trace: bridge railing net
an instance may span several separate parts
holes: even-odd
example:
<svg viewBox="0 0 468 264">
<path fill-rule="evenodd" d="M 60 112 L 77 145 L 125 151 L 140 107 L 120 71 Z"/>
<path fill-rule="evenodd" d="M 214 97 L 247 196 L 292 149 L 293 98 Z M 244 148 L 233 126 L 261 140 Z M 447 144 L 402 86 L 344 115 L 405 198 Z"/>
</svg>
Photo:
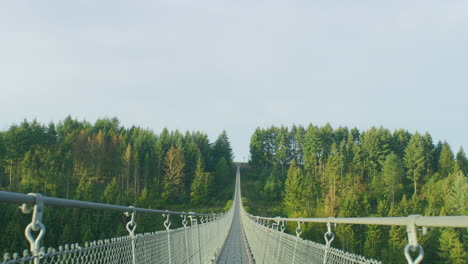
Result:
<svg viewBox="0 0 468 264">
<path fill-rule="evenodd" d="M 297 236 L 288 234 L 278 229 L 278 226 L 267 226 L 257 223 L 255 219 L 250 217 L 244 211 L 242 214 L 242 221 L 246 236 L 251 252 L 257 263 L 289 264 L 310 263 L 333 264 L 381 264 L 381 262 L 373 259 L 367 259 L 362 256 L 350 253 L 331 247 L 303 239 Z"/>
<path fill-rule="evenodd" d="M 5 254 L 2 264 L 25 263 L 68 263 L 72 264 L 87 263 L 95 264 L 112 263 L 119 263 L 123 264 L 128 263 L 168 263 L 172 264 L 187 263 L 209 263 L 216 258 L 219 253 L 228 233 L 233 217 L 233 210 L 231 209 L 224 215 L 214 220 L 203 223 L 199 223 L 199 219 L 193 219 L 190 225 L 180 228 L 141 234 L 137 234 L 133 236 L 126 236 L 91 242 L 83 245 L 75 244 L 71 244 L 54 248 L 41 248 L 39 256 L 32 256 L 29 250 L 24 250 L 22 254 Z"/>
</svg>

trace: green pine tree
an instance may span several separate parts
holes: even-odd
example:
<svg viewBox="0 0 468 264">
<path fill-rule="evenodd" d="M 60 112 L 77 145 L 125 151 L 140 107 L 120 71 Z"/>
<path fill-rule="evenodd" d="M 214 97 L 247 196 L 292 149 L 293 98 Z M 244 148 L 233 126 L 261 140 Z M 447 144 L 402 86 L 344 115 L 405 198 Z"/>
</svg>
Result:
<svg viewBox="0 0 468 264">
<path fill-rule="evenodd" d="M 220 187 L 228 185 L 232 183 L 234 179 L 231 174 L 231 169 L 230 169 L 228 161 L 223 157 L 221 157 L 219 161 L 217 163 L 215 167 L 215 178 L 217 186 Z"/>
<path fill-rule="evenodd" d="M 165 162 L 165 175 L 163 183 L 164 187 L 162 197 L 169 202 L 173 202 L 184 198 L 184 191 L 185 189 L 183 185 L 184 179 L 183 169 L 185 164 L 182 149 L 181 147 L 176 147 L 178 148 L 171 147 L 168 151 L 166 155 Z"/>
<path fill-rule="evenodd" d="M 288 172 L 285 184 L 285 191 L 283 205 L 287 213 L 290 217 L 302 215 L 305 210 L 304 206 L 305 202 L 304 189 L 304 175 L 302 169 L 298 166 L 296 164 L 295 160 L 292 160 Z"/>
<path fill-rule="evenodd" d="M 191 186 L 191 195 L 192 199 L 191 201 L 193 205 L 197 205 L 201 203 L 206 202 L 210 194 L 212 183 L 213 185 L 211 174 L 207 172 L 205 172 L 203 166 L 201 158 L 199 158 L 196 166 L 194 179 Z"/>
<path fill-rule="evenodd" d="M 441 150 L 440 155 L 438 162 L 438 171 L 441 177 L 445 178 L 446 177 L 452 172 L 454 164 L 454 157 L 449 145 L 445 142 L 444 142 Z"/>
<path fill-rule="evenodd" d="M 440 246 L 439 249 L 439 254 L 442 259 L 447 263 L 456 264 L 465 264 L 468 257 L 468 252 L 466 252 L 463 244 L 460 240 L 460 233 L 453 228 L 444 228 L 441 233 L 439 241 Z"/>
<path fill-rule="evenodd" d="M 419 133 L 415 133 L 411 139 L 406 149 L 405 150 L 404 163 L 407 170 L 407 175 L 408 179 L 412 181 L 413 185 L 413 199 L 416 199 L 417 192 L 418 190 L 419 184 L 426 170 L 427 163 L 426 158 L 424 151 L 424 142 L 422 138 Z"/>
<path fill-rule="evenodd" d="M 384 192 L 386 197 L 391 200 L 392 207 L 395 203 L 395 199 L 399 197 L 402 189 L 402 178 L 404 174 L 403 170 L 403 166 L 401 161 L 399 157 L 393 153 L 392 153 L 387 156 L 384 164 L 382 173 L 383 187 Z"/>
<path fill-rule="evenodd" d="M 463 173 L 464 175 L 468 175 L 468 158 L 467 158 L 465 153 L 462 147 L 460 147 L 460 149 L 457 154 L 456 157 L 456 161 L 459 167 Z"/>
</svg>

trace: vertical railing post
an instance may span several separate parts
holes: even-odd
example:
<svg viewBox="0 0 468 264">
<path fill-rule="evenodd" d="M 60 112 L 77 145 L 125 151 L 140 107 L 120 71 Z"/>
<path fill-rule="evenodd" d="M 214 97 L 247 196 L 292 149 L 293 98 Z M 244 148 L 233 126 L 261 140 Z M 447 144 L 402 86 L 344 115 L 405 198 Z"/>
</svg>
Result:
<svg viewBox="0 0 468 264">
<path fill-rule="evenodd" d="M 164 225 L 166 229 L 167 233 L 168 249 L 169 260 L 169 264 L 172 264 L 171 244 L 170 237 L 170 226 L 171 224 L 170 219 L 170 215 L 171 214 L 167 213 L 167 209 L 166 212 L 166 214 L 163 214 L 163 217 L 166 217 L 166 220 L 164 221 Z"/>
<path fill-rule="evenodd" d="M 279 229 L 281 233 L 280 236 L 279 247 L 277 256 L 276 263 L 277 264 L 279 263 L 279 259 L 282 253 L 282 250 L 280 250 L 284 247 L 281 247 L 281 242 L 285 228 L 285 222 L 283 219 L 281 222 L 281 227 L 280 225 Z"/>
<path fill-rule="evenodd" d="M 200 263 L 204 263 L 206 261 L 205 250 L 206 245 L 206 241 L 205 236 L 206 238 L 206 234 L 204 231 L 200 233 L 200 230 L 199 232 L 199 245 L 201 257 L 202 262 Z M 201 215 L 200 220 L 199 228 L 202 227 L 205 222 L 206 221 L 204 216 L 202 216 Z M 204 246 L 201 246 L 202 245 Z"/>
<path fill-rule="evenodd" d="M 296 238 L 294 248 L 292 262 L 290 263 L 295 264 L 296 254 L 298 241 L 300 237 L 300 236 L 302 233 L 301 223 L 302 222 L 298 221 L 298 225 L 295 231 L 296 231 Z"/>
<path fill-rule="evenodd" d="M 326 264 L 328 260 L 328 251 L 333 240 L 334 240 L 335 236 L 333 232 L 331 230 L 331 221 L 327 222 L 327 231 L 324 235 L 324 238 L 326 242 L 324 256 L 323 264 Z M 332 218 L 334 217 L 329 217 Z"/>
<path fill-rule="evenodd" d="M 271 232 L 269 228 L 269 221 L 265 221 L 265 225 L 267 229 L 266 232 L 266 239 L 264 249 L 262 263 L 263 264 L 265 263 L 265 261 L 267 254 L 266 254 L 268 249 L 269 233 Z"/>
<path fill-rule="evenodd" d="M 188 243 L 187 226 L 187 221 L 186 217 L 188 217 L 185 215 L 180 216 L 183 218 L 182 223 L 182 224 L 184 228 L 185 240 L 186 256 L 186 263 L 189 263 L 189 258 Z"/>
<path fill-rule="evenodd" d="M 210 221 L 210 229 L 209 227 L 210 233 L 210 253 L 211 251 L 213 255 L 211 257 L 213 261 L 216 257 L 216 245 L 215 232 L 216 232 L 215 219 L 213 213 L 210 217 L 209 215 Z"/>
<path fill-rule="evenodd" d="M 222 240 L 221 240 L 223 236 L 221 235 L 222 233 L 220 226 L 221 224 L 221 218 L 218 214 L 215 218 L 216 234 L 216 245 L 219 245 L 216 251 L 216 258 L 217 258 L 221 250 L 220 245 L 221 247 Z"/>
<path fill-rule="evenodd" d="M 272 257 L 274 258 L 276 253 L 276 256 L 278 256 L 278 253 L 276 249 L 279 248 L 278 241 L 279 225 L 279 221 L 275 221 L 277 222 L 272 223 L 272 231 L 274 234 L 274 239 L 272 251 Z"/>
<path fill-rule="evenodd" d="M 136 264 L 137 262 L 135 248 L 135 240 L 136 238 L 134 232 L 136 230 L 137 224 L 135 220 L 136 216 L 136 211 L 135 207 L 131 206 L 128 207 L 132 209 L 131 217 L 130 221 L 126 224 L 126 228 L 129 233 L 130 239 L 131 237 L 132 256 L 132 264 Z M 125 212 L 124 214 L 128 217 L 130 216 L 129 212 Z"/>
<path fill-rule="evenodd" d="M 197 234 L 198 248 L 199 262 L 200 264 L 202 263 L 201 252 L 200 237 L 200 233 L 198 221 L 199 220 L 191 215 L 189 217 L 191 221 L 191 226 L 193 229 L 193 223 L 195 223 L 197 227 Z"/>
</svg>

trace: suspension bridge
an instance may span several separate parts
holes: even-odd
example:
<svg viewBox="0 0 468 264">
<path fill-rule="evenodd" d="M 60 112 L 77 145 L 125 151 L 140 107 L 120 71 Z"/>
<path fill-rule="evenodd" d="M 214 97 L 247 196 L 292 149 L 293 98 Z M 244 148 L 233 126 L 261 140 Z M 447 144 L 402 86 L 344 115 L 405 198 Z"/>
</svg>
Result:
<svg viewBox="0 0 468 264">
<path fill-rule="evenodd" d="M 0 202 L 20 203 L 22 213 L 32 213 L 31 223 L 26 226 L 24 234 L 31 247 L 19 253 L 5 253 L 2 264 L 25 263 L 104 263 L 140 264 L 145 263 L 167 263 L 171 264 L 188 263 L 198 264 L 207 263 L 292 264 L 314 263 L 327 264 L 349 263 L 376 264 L 381 262 L 331 247 L 335 236 L 331 226 L 338 224 L 384 225 L 407 226 L 408 243 L 403 249 L 408 263 L 421 263 L 424 257 L 424 250 L 418 243 L 418 227 L 449 227 L 468 228 L 468 216 L 450 216 L 430 217 L 418 215 L 403 217 L 323 218 L 292 218 L 255 216 L 247 213 L 242 206 L 240 183 L 240 171 L 237 167 L 236 184 L 232 206 L 226 213 L 216 214 L 204 214 L 121 206 L 48 197 L 37 194 L 25 194 L 0 191 Z M 42 218 L 46 205 L 90 209 L 120 211 L 125 213 L 130 219 L 126 226 L 129 235 L 81 244 L 69 244 L 55 248 L 47 248 L 40 243 L 46 234 L 47 223 L 43 223 Z M 165 219 L 164 224 L 165 230 L 148 233 L 137 233 L 136 213 L 162 214 Z M 326 224 L 327 228 L 324 233 L 325 244 L 316 243 L 301 238 L 302 226 L 305 222 Z M 286 234 L 285 229 L 287 222 L 294 222 L 297 226 L 294 234 Z M 180 216 L 182 227 L 170 229 L 174 216 Z"/>
</svg>

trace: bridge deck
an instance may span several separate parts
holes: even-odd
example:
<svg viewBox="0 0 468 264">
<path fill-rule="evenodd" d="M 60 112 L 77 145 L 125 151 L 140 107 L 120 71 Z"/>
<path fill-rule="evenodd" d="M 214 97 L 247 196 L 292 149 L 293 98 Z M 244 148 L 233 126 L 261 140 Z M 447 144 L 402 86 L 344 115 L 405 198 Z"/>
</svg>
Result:
<svg viewBox="0 0 468 264">
<path fill-rule="evenodd" d="M 247 250 L 242 222 L 240 214 L 240 197 L 241 196 L 237 195 L 234 202 L 235 209 L 233 219 L 232 225 L 225 243 L 217 262 L 219 264 L 231 264 L 233 263 L 246 264 L 250 263 L 247 254 Z"/>
</svg>

